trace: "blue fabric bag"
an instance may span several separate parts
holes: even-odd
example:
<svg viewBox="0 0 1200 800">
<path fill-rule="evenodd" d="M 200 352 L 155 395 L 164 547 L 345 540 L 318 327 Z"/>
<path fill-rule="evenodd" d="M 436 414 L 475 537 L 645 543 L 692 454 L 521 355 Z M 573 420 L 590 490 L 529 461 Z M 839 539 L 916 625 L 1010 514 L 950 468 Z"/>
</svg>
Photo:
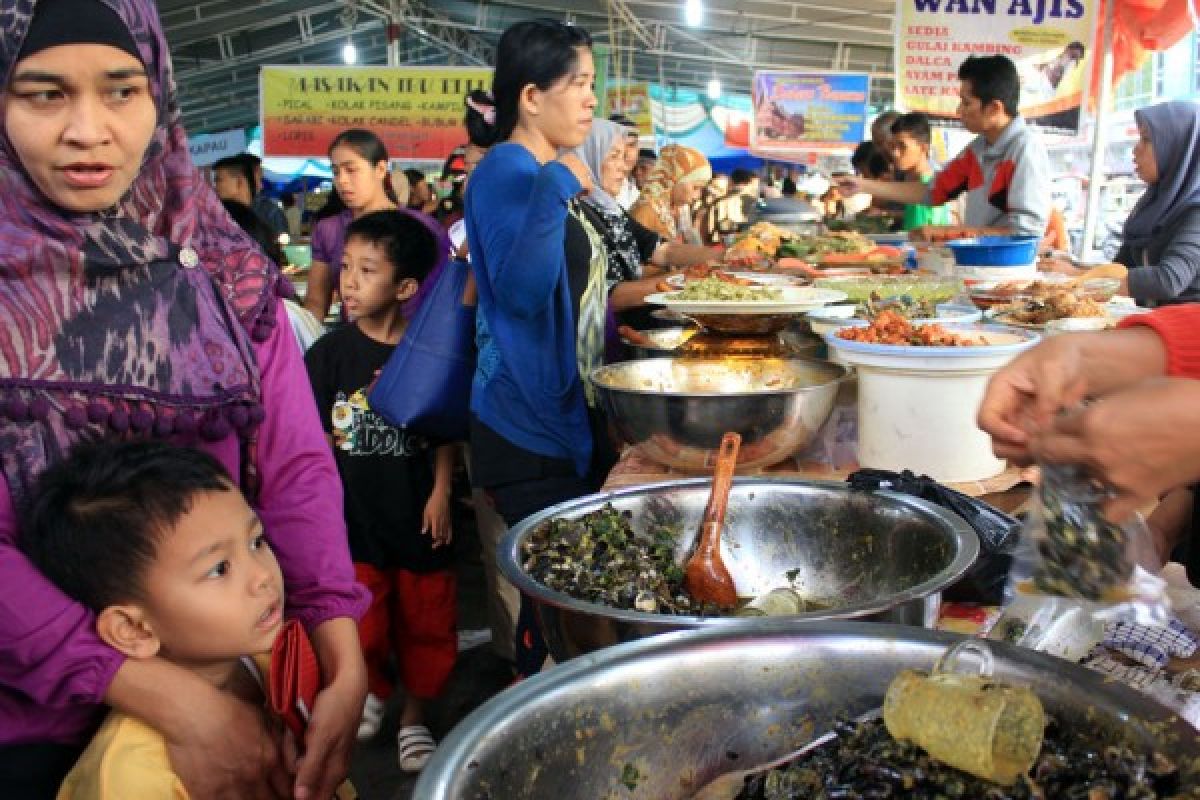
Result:
<svg viewBox="0 0 1200 800">
<path fill-rule="evenodd" d="M 470 393 L 475 365 L 475 305 L 470 266 L 463 260 L 450 260 L 443 268 L 412 318 L 404 335 L 384 366 L 368 395 L 370 407 L 394 426 L 446 442 L 465 440 L 468 434 Z"/>
</svg>

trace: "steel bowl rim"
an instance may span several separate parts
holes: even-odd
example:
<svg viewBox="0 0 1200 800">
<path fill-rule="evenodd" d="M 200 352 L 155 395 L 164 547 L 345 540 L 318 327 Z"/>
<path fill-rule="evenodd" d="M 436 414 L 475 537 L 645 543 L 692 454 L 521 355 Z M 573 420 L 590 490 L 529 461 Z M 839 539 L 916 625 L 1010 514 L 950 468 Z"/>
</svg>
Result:
<svg viewBox="0 0 1200 800">
<path fill-rule="evenodd" d="M 826 382 L 810 386 L 791 388 L 769 388 L 745 391 L 669 392 L 651 389 L 613 386 L 597 379 L 603 371 L 626 364 L 654 362 L 678 362 L 692 364 L 717 363 L 728 363 L 730 358 L 712 357 L 684 358 L 672 356 L 663 356 L 647 359 L 640 359 L 597 367 L 589 375 L 590 382 L 595 389 L 607 392 L 664 398 L 732 398 L 786 396 L 823 392 L 837 387 L 852 375 L 848 367 L 819 359 L 800 356 L 775 358 L 785 363 L 811 364 L 826 370 L 840 370 L 841 374 Z"/>
<path fill-rule="evenodd" d="M 602 497 L 605 502 L 660 490 L 699 487 L 711 484 L 711 478 L 700 477 L 636 485 L 592 494 L 552 506 L 528 517 L 506 532 L 497 547 L 498 566 L 506 578 L 519 590 L 540 602 L 571 612 L 583 612 L 628 623 L 715 628 L 753 626 L 774 621 L 769 617 L 758 617 L 670 615 L 615 608 L 579 599 L 537 583 L 520 566 L 519 542 L 543 522 L 582 506 L 593 505 Z M 794 622 L 809 621 L 849 620 L 880 613 L 912 601 L 920 600 L 941 591 L 962 577 L 977 560 L 980 549 L 978 536 L 965 520 L 952 512 L 910 495 L 884 490 L 874 490 L 868 493 L 885 497 L 937 518 L 947 524 L 954 534 L 959 546 L 954 559 L 930 579 L 890 596 L 887 601 L 876 601 L 787 616 L 786 620 Z M 785 478 L 735 477 L 733 487 L 759 487 L 765 489 L 783 486 L 822 489 L 849 489 L 846 483 L 834 481 L 804 481 Z"/>
<path fill-rule="evenodd" d="M 622 643 L 570 659 L 513 686 L 472 711 L 445 736 L 418 781 L 413 798 L 444 798 L 460 771 L 447 768 L 456 765 L 462 769 L 471 769 L 468 758 L 479 748 L 483 738 L 481 732 L 496 731 L 523 710 L 573 685 L 577 680 L 599 668 L 616 669 L 644 658 L 661 657 L 682 646 L 697 649 L 731 640 L 748 639 L 755 641 L 812 637 L 856 636 L 884 641 L 917 640 L 932 646 L 952 646 L 968 635 L 901 625 L 855 621 L 807 621 L 798 626 L 784 618 L 769 618 L 756 626 L 737 629 L 696 629 L 671 632 Z M 1066 671 L 1069 679 L 1091 684 L 1097 689 L 1114 695 L 1124 709 L 1139 706 L 1158 712 L 1158 717 L 1138 716 L 1139 723 L 1145 726 L 1165 723 L 1183 729 L 1187 722 L 1153 698 L 1097 672 L 1050 655 L 1003 642 L 989 641 L 988 645 L 1002 658 L 1015 660 L 1019 664 L 1054 674 Z"/>
</svg>

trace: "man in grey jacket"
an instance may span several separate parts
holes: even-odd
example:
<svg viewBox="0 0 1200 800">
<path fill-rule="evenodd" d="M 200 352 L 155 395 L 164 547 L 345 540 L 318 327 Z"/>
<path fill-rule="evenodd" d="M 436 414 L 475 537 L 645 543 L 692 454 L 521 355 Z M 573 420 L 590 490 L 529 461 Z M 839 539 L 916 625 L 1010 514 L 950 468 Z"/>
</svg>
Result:
<svg viewBox="0 0 1200 800">
<path fill-rule="evenodd" d="M 905 204 L 939 206 L 965 193 L 964 226 L 925 226 L 909 232 L 913 240 L 940 240 L 982 235 L 1024 235 L 1041 237 L 1045 232 L 1050 210 L 1050 168 L 1045 146 L 1018 114 L 1020 83 L 1015 64 L 1005 56 L 968 57 L 959 68 L 960 100 L 958 115 L 965 129 L 979 135 L 962 152 L 936 174 L 928 186 L 920 181 L 886 182 L 850 177 L 838 179 L 844 195 L 866 192 L 878 198 Z"/>
</svg>

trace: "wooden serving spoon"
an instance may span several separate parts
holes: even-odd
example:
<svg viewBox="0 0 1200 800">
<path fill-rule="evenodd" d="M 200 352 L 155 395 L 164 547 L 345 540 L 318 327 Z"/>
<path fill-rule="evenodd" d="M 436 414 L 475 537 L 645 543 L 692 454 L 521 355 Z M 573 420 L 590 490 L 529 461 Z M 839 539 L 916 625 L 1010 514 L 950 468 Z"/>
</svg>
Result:
<svg viewBox="0 0 1200 800">
<path fill-rule="evenodd" d="M 697 546 L 685 567 L 684 586 L 693 599 L 702 602 L 710 602 L 725 608 L 735 607 L 738 599 L 734 582 L 720 557 L 720 540 L 741 439 L 737 432 L 726 432 L 722 438 L 715 466 L 712 487 L 701 525 Z"/>
</svg>

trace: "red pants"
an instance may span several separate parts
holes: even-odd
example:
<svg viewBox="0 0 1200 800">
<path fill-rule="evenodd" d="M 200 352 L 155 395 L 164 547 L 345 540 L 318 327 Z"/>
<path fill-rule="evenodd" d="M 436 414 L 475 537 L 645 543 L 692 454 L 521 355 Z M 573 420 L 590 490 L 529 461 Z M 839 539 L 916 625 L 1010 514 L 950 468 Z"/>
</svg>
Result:
<svg viewBox="0 0 1200 800">
<path fill-rule="evenodd" d="M 367 668 L 369 692 L 386 699 L 394 688 L 385 675 L 389 656 L 395 655 L 402 685 L 409 694 L 420 699 L 431 699 L 439 696 L 450 676 L 457 656 L 456 605 L 456 579 L 453 572 L 445 571 L 421 574 L 399 569 L 382 570 L 367 564 L 355 563 L 356 578 L 371 592 L 372 602 L 359 624 L 359 634 Z"/>
</svg>

